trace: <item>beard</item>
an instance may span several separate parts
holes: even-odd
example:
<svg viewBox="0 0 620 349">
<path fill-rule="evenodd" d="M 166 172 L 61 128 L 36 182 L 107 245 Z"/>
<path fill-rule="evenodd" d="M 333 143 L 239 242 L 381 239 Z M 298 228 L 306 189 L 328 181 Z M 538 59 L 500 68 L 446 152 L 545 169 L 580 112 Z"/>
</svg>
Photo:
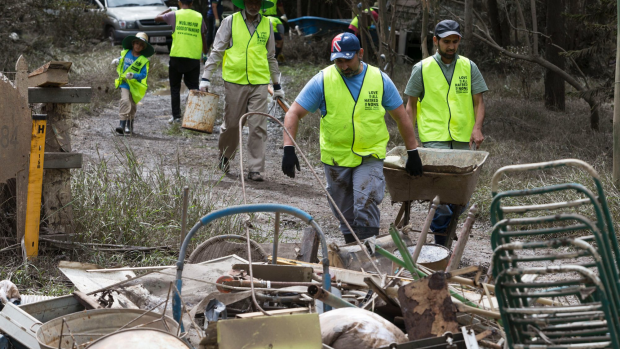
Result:
<svg viewBox="0 0 620 349">
<path fill-rule="evenodd" d="M 337 68 L 340 74 L 347 78 L 350 78 L 356 75 L 360 71 L 361 61 L 360 61 L 358 66 L 356 69 L 350 68 L 349 68 L 346 70 L 342 70 L 339 68 Z"/>
<path fill-rule="evenodd" d="M 250 10 L 247 8 L 245 9 L 247 13 L 251 16 L 255 16 L 259 14 L 260 10 L 261 9 L 257 10 Z"/>
<path fill-rule="evenodd" d="M 456 51 L 455 51 L 451 53 L 447 53 L 446 51 L 442 51 L 441 48 L 438 48 L 438 51 L 441 57 L 448 59 L 454 59 L 456 54 Z"/>
</svg>

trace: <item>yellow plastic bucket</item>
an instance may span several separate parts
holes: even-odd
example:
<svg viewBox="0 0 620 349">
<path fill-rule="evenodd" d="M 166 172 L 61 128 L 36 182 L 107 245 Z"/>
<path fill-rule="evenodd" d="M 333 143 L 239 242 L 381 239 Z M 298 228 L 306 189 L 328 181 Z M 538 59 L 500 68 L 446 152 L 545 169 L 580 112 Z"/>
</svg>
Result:
<svg viewBox="0 0 620 349">
<path fill-rule="evenodd" d="M 213 131 L 213 127 L 217 112 L 219 99 L 219 95 L 214 94 L 197 90 L 190 90 L 183 119 L 182 128 L 211 134 Z"/>
</svg>

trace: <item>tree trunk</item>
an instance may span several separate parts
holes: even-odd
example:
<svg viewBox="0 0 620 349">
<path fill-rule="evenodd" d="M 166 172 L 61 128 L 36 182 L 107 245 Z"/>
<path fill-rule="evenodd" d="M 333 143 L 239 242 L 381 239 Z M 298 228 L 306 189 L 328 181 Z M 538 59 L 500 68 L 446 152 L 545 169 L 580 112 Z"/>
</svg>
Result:
<svg viewBox="0 0 620 349">
<path fill-rule="evenodd" d="M 560 50 L 551 44 L 564 47 L 565 34 L 564 31 L 564 20 L 562 14 L 564 7 L 564 0 L 548 0 L 546 13 L 547 35 L 551 38 L 546 41 L 545 59 L 565 71 L 565 59 L 559 55 Z M 545 75 L 545 105 L 547 109 L 552 110 L 565 111 L 565 82 L 558 74 L 547 69 Z"/>
<path fill-rule="evenodd" d="M 297 0 L 297 18 L 303 17 L 302 16 L 302 0 Z"/>
<path fill-rule="evenodd" d="M 429 7 L 428 0 L 422 0 L 423 14 L 421 37 L 420 46 L 421 44 L 422 58 L 424 59 L 429 57 L 428 47 L 427 42 L 428 22 L 429 16 Z"/>
<path fill-rule="evenodd" d="M 510 26 L 508 22 L 508 18 L 504 10 L 500 11 L 500 17 L 501 39 L 504 45 L 504 47 L 510 46 L 512 45 L 511 38 L 511 30 Z"/>
<path fill-rule="evenodd" d="M 473 23 L 474 19 L 473 14 L 473 0 L 464 0 L 464 39 L 461 44 L 463 49 L 464 54 L 470 58 L 471 58 L 473 47 Z"/>
<path fill-rule="evenodd" d="M 505 44 L 503 41 L 502 33 L 502 29 L 500 23 L 500 16 L 498 8 L 497 0 L 487 0 L 487 4 L 488 16 L 490 23 L 491 30 L 494 39 L 500 46 L 504 46 Z"/>
</svg>

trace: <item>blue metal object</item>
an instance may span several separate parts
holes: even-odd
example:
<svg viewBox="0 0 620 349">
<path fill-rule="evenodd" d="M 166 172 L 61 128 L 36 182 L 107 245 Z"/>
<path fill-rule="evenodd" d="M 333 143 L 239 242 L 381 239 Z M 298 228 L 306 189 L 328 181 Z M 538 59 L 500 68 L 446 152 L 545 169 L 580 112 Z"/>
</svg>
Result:
<svg viewBox="0 0 620 349">
<path fill-rule="evenodd" d="M 182 325 L 181 321 L 182 313 L 182 305 L 179 292 L 182 293 L 182 273 L 187 250 L 190 241 L 200 228 L 217 219 L 232 215 L 244 213 L 272 212 L 277 213 L 286 213 L 295 216 L 313 227 L 319 236 L 321 241 L 323 256 L 322 262 L 323 268 L 323 289 L 331 292 L 331 277 L 329 273 L 329 264 L 327 246 L 324 234 L 321 228 L 309 214 L 301 210 L 287 205 L 275 204 L 252 204 L 250 205 L 244 205 L 234 206 L 211 212 L 200 219 L 188 233 L 181 246 L 179 258 L 176 264 L 177 268 L 177 272 L 175 284 L 179 293 L 175 293 L 173 299 L 173 318 Z"/>
<path fill-rule="evenodd" d="M 311 16 L 298 17 L 300 18 L 290 19 L 288 22 L 291 27 L 298 26 L 301 31 L 306 35 L 310 35 L 321 36 L 333 33 L 340 33 L 345 31 L 349 26 L 352 19 L 335 19 Z M 373 23 L 370 28 L 373 40 L 376 35 L 376 29 Z"/>
</svg>

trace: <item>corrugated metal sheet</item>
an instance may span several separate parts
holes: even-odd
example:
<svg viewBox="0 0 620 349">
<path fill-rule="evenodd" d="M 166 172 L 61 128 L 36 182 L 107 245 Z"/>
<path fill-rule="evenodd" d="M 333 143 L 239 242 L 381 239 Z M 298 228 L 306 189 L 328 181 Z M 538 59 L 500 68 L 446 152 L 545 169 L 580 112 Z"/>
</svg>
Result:
<svg viewBox="0 0 620 349">
<path fill-rule="evenodd" d="M 27 295 L 21 294 L 21 301 L 20 305 L 22 305 L 34 303 L 47 300 L 58 298 L 59 297 L 53 296 L 33 295 Z"/>
</svg>

